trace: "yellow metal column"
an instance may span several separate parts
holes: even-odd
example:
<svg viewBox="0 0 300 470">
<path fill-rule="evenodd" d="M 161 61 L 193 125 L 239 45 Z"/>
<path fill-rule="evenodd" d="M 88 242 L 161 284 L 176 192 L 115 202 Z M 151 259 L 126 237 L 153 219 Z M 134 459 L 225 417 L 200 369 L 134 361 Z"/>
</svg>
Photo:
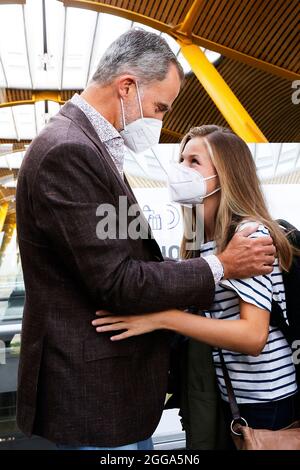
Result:
<svg viewBox="0 0 300 470">
<path fill-rule="evenodd" d="M 0 204 L 0 233 L 3 229 L 3 228 L 6 218 L 8 210 L 8 207 L 9 205 L 7 201 L 2 201 Z"/>
<path fill-rule="evenodd" d="M 237 134 L 247 142 L 267 142 L 266 138 L 255 123 L 251 117 L 239 101 L 225 81 L 208 59 L 199 47 L 188 41 L 181 40 L 177 37 L 176 39 L 180 46 L 183 55 L 188 62 L 203 87 L 209 95 L 233 130 Z"/>
</svg>

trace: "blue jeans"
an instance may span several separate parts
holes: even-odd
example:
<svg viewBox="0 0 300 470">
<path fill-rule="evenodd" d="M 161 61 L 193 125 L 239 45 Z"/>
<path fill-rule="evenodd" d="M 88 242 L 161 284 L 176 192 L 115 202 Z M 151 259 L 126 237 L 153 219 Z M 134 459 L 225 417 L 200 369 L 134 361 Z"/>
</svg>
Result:
<svg viewBox="0 0 300 470">
<path fill-rule="evenodd" d="M 117 447 L 107 447 L 85 446 L 77 446 L 65 445 L 57 444 L 57 448 L 60 450 L 104 450 L 108 451 L 121 450 L 153 450 L 153 445 L 152 438 L 126 445 Z"/>
<path fill-rule="evenodd" d="M 277 430 L 286 427 L 296 420 L 295 403 L 295 395 L 279 400 L 268 402 L 245 404 L 239 404 L 240 414 L 247 422 L 249 426 L 255 429 L 264 429 Z M 226 421 L 230 424 L 232 420 L 229 404 L 223 400 Z"/>
</svg>

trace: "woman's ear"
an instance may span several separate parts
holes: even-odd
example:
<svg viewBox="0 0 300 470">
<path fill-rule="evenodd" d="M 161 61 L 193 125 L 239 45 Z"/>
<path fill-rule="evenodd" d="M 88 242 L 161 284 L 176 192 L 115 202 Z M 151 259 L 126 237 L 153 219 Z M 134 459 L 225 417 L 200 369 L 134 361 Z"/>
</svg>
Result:
<svg viewBox="0 0 300 470">
<path fill-rule="evenodd" d="M 120 97 L 125 100 L 129 98 L 133 92 L 135 88 L 135 84 L 136 80 L 134 76 L 130 75 L 123 75 L 119 77 L 118 78 L 116 82 L 117 90 L 117 91 Z"/>
</svg>

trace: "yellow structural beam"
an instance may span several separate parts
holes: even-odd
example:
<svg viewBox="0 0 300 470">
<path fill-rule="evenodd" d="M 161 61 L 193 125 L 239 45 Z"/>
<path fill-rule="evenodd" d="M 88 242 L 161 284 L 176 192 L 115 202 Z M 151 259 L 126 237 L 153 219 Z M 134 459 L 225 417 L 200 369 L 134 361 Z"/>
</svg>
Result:
<svg viewBox="0 0 300 470">
<path fill-rule="evenodd" d="M 191 34 L 197 20 L 198 20 L 199 14 L 199 9 L 203 6 L 204 2 L 203 0 L 194 0 L 194 1 L 191 7 L 187 13 L 185 17 L 183 22 L 179 25 L 178 30 L 179 31 L 183 31 L 188 37 Z"/>
<path fill-rule="evenodd" d="M 110 14 L 124 18 L 130 21 L 141 23 L 163 32 L 167 32 L 170 30 L 170 26 L 160 21 L 137 12 L 127 9 L 123 8 L 97 1 L 89 0 L 57 0 L 62 2 L 65 7 L 70 7 L 81 8 L 98 12 Z"/>
<path fill-rule="evenodd" d="M 60 104 L 64 104 L 65 101 L 61 98 L 61 95 L 59 91 L 49 90 L 43 90 L 39 91 L 32 91 L 32 95 L 31 99 L 12 101 L 0 103 L 0 108 L 2 108 L 20 105 L 33 104 L 39 101 L 52 101 L 56 102 Z"/>
<path fill-rule="evenodd" d="M 0 233 L 3 229 L 3 228 L 6 218 L 8 210 L 9 203 L 5 201 L 1 201 L 3 202 L 0 205 Z"/>
<path fill-rule="evenodd" d="M 0 0 L 0 5 L 3 4 L 26 4 L 26 0 Z"/>
<path fill-rule="evenodd" d="M 187 43 L 177 39 L 183 55 L 190 65 L 194 73 L 197 77 L 203 87 L 214 102 L 220 111 L 235 133 L 237 134 L 247 142 L 267 142 L 267 139 L 257 126 L 253 120 L 213 65 L 209 61 L 206 56 L 199 47 L 191 43 Z"/>
<path fill-rule="evenodd" d="M 274 75 L 279 76 L 288 80 L 295 80 L 300 79 L 300 74 L 259 59 L 213 41 L 207 39 L 197 35 L 192 32 L 195 23 L 203 0 L 195 0 L 182 23 L 175 25 L 168 24 L 134 11 L 98 1 L 94 0 L 57 0 L 62 2 L 65 7 L 72 7 L 81 8 L 122 17 L 131 21 L 140 23 L 168 34 L 174 37 L 179 33 L 182 40 L 191 39 L 193 43 L 204 48 L 217 52 L 227 57 L 265 71 Z"/>
<path fill-rule="evenodd" d="M 2 262 L 3 264 L 5 254 L 9 251 L 10 251 L 10 245 L 13 241 L 15 244 L 16 236 L 16 224 L 15 219 L 16 221 L 15 208 L 12 214 L 8 215 L 7 219 L 3 227 L 4 234 L 2 240 L 0 251 L 0 264 L 2 269 Z M 7 275 L 7 272 L 5 272 L 5 275 Z M 4 270 L 2 271 L 6 271 L 6 269 Z"/>
</svg>

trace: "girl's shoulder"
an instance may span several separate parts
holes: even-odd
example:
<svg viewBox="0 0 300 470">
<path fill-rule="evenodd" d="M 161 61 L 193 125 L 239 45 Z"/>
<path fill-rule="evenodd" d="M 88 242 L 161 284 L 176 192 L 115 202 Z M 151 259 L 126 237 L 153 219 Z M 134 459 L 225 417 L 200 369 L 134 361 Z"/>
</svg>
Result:
<svg viewBox="0 0 300 470">
<path fill-rule="evenodd" d="M 261 236 L 269 236 L 270 234 L 269 230 L 261 221 L 257 220 L 254 220 L 246 219 L 242 221 L 241 221 L 237 227 L 236 232 L 242 231 L 244 229 L 249 227 L 253 227 L 257 226 L 257 230 L 248 237 L 253 238 L 257 238 Z"/>
</svg>

